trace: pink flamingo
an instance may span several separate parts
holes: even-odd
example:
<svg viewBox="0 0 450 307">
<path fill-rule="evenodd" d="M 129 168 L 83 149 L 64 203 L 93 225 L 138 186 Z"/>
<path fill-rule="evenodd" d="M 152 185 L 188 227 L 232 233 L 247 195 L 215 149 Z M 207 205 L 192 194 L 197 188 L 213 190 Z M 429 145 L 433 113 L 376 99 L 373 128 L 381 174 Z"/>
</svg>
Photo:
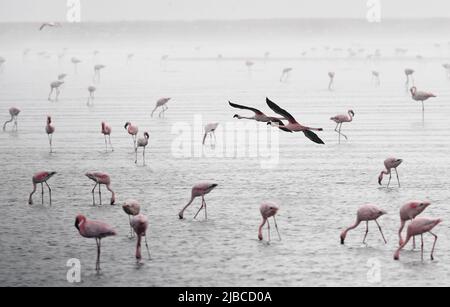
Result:
<svg viewBox="0 0 450 307">
<path fill-rule="evenodd" d="M 294 117 L 286 111 L 273 102 L 268 98 L 266 98 L 266 102 L 271 109 L 276 113 L 280 115 L 287 120 L 288 120 L 289 124 L 285 125 L 280 121 L 276 123 L 270 122 L 267 124 L 277 127 L 282 130 L 289 132 L 303 132 L 306 137 L 312 141 L 318 144 L 325 144 L 313 131 L 322 131 L 322 128 L 313 128 L 304 126 L 298 123 Z"/>
<path fill-rule="evenodd" d="M 340 143 L 340 137 L 341 135 L 345 137 L 346 141 L 348 139 L 347 136 L 342 133 L 341 132 L 342 124 L 345 122 L 352 122 L 355 114 L 353 110 L 348 110 L 348 115 L 344 114 L 337 115 L 333 117 L 329 118 L 337 124 L 335 128 L 335 132 L 337 132 L 339 136 L 338 139 L 339 145 Z M 339 130 L 338 128 L 339 126 Z"/>
<path fill-rule="evenodd" d="M 108 135 L 109 140 L 110 148 L 111 146 L 111 151 L 114 151 L 111 141 L 110 134 L 111 136 L 112 129 L 110 125 L 104 122 L 102 122 L 101 125 L 101 131 L 104 136 L 105 140 L 106 153 L 108 150 L 108 146 L 107 137 Z"/>
<path fill-rule="evenodd" d="M 361 222 L 366 222 L 366 232 L 364 237 L 363 244 L 365 244 L 366 240 L 369 230 L 369 221 L 375 221 L 379 229 L 385 244 L 387 243 L 381 228 L 377 220 L 382 216 L 386 214 L 386 211 L 380 209 L 375 205 L 371 204 L 367 204 L 360 207 L 357 212 L 357 219 L 355 224 L 344 230 L 341 234 L 341 244 L 344 244 L 348 232 L 358 227 Z"/>
<path fill-rule="evenodd" d="M 9 113 L 11 117 L 10 120 L 6 121 L 3 126 L 3 131 L 7 130 L 6 129 L 6 125 L 11 122 L 14 121 L 14 129 L 17 130 L 18 124 L 17 118 L 20 112 L 21 112 L 20 109 L 19 109 L 15 107 L 11 107 L 9 110 Z"/>
<path fill-rule="evenodd" d="M 37 184 L 41 184 L 42 196 L 42 205 L 44 202 L 44 189 L 43 184 L 45 183 L 48 188 L 49 191 L 50 207 L 52 203 L 51 193 L 51 189 L 47 182 L 48 180 L 56 174 L 56 172 L 51 172 L 43 171 L 37 173 L 32 177 L 33 187 L 33 191 L 30 193 L 29 198 L 29 205 L 33 205 L 32 197 L 34 193 L 35 193 L 37 188 Z"/>
<path fill-rule="evenodd" d="M 416 87 L 412 87 L 410 90 L 412 97 L 412 99 L 416 101 L 420 101 L 422 104 L 422 112 L 424 112 L 424 101 L 428 100 L 430 98 L 434 98 L 438 96 L 428 92 L 419 91 L 418 92 Z"/>
<path fill-rule="evenodd" d="M 92 220 L 88 220 L 85 216 L 81 215 L 77 215 L 75 222 L 75 226 L 78 230 L 81 236 L 88 238 L 95 238 L 97 246 L 97 250 L 96 271 L 100 271 L 100 265 L 101 243 L 101 239 L 111 236 L 117 235 L 116 231 L 112 227 L 105 223 L 97 221 Z"/>
<path fill-rule="evenodd" d="M 54 152 L 53 151 L 52 143 L 53 133 L 55 132 L 55 128 L 52 122 L 51 116 L 47 116 L 47 123 L 45 129 L 46 132 L 48 136 L 50 148 L 50 153 Z"/>
<path fill-rule="evenodd" d="M 136 140 L 137 134 L 139 130 L 137 126 L 133 125 L 129 122 L 126 122 L 125 126 L 124 127 L 127 131 L 132 137 L 134 145 L 134 149 L 136 152 Z"/>
<path fill-rule="evenodd" d="M 431 260 L 434 260 L 434 252 L 438 236 L 431 232 L 431 230 L 443 221 L 441 219 L 419 218 L 415 218 L 409 225 L 407 231 L 407 236 L 405 241 L 397 250 L 394 255 L 394 260 L 399 260 L 400 256 L 400 252 L 407 244 L 411 238 L 420 235 L 422 243 L 421 246 L 421 256 L 422 262 L 424 259 L 424 248 L 423 233 L 429 233 L 435 238 L 433 246 L 431 253 Z"/>
<path fill-rule="evenodd" d="M 210 137 L 211 143 L 213 146 L 212 141 L 212 136 L 214 136 L 214 140 L 216 143 L 216 137 L 215 132 L 219 124 L 220 123 L 208 123 L 205 127 L 204 129 L 205 131 L 203 138 L 202 144 L 205 145 L 205 144 L 206 139 L 209 133 Z"/>
<path fill-rule="evenodd" d="M 53 82 L 50 85 L 51 90 L 50 91 L 48 98 L 49 101 L 51 101 L 51 96 L 53 92 L 54 90 L 55 92 L 55 101 L 58 101 L 58 99 L 60 92 L 60 88 L 63 83 L 64 85 L 64 81 L 58 80 Z"/>
<path fill-rule="evenodd" d="M 401 207 L 400 211 L 400 215 L 401 225 L 398 232 L 399 236 L 399 246 L 401 246 L 404 242 L 404 241 L 402 237 L 402 232 L 405 225 L 407 221 L 411 221 L 423 212 L 431 203 L 426 201 L 410 201 Z M 415 237 L 413 237 L 413 243 L 414 249 L 416 245 L 415 241 Z"/>
<path fill-rule="evenodd" d="M 259 227 L 258 232 L 258 239 L 263 241 L 263 237 L 262 230 L 267 221 L 268 231 L 268 241 L 270 241 L 270 227 L 269 218 L 273 216 L 275 227 L 279 236 L 279 240 L 281 240 L 281 238 L 276 221 L 275 216 L 279 210 L 279 206 L 277 204 L 270 202 L 266 202 L 261 204 L 260 208 L 260 212 L 263 218 L 262 222 Z"/>
<path fill-rule="evenodd" d="M 111 180 L 109 175 L 105 173 L 97 172 L 89 172 L 85 174 L 88 178 L 92 180 L 96 183 L 93 189 L 92 188 L 93 204 L 95 207 L 95 198 L 94 191 L 98 184 L 99 189 L 99 193 L 100 205 L 102 205 L 101 190 L 101 186 L 102 184 L 106 186 L 107 190 L 111 192 L 112 194 L 110 204 L 113 205 L 115 204 L 115 192 L 111 189 L 110 184 L 111 186 Z"/>
<path fill-rule="evenodd" d="M 201 197 L 202 199 L 202 205 L 194 217 L 194 220 L 200 212 L 204 207 L 205 211 L 205 219 L 207 219 L 207 210 L 206 203 L 204 197 L 206 194 L 210 193 L 213 189 L 217 187 L 217 185 L 218 184 L 205 182 L 206 183 L 200 183 L 195 185 L 192 189 L 191 194 L 191 198 L 189 202 L 179 213 L 179 218 L 183 220 L 183 215 L 185 210 L 190 206 L 196 197 Z"/>
<path fill-rule="evenodd" d="M 152 118 L 154 113 L 160 106 L 162 109 L 162 111 L 160 112 L 158 117 L 161 117 L 161 113 L 164 116 L 166 110 L 168 109 L 167 104 L 171 99 L 172 98 L 161 98 L 157 100 L 156 105 L 151 114 L 151 116 Z"/>
<path fill-rule="evenodd" d="M 149 258 L 150 260 L 151 258 L 150 252 L 148 246 L 146 233 L 148 228 L 148 219 L 145 215 L 141 214 L 138 214 L 132 218 L 130 224 L 137 236 L 137 240 L 136 251 L 135 256 L 138 261 L 142 259 L 141 252 L 141 242 L 143 236 L 145 239 L 145 243 Z"/>
<path fill-rule="evenodd" d="M 397 168 L 403 161 L 402 159 L 398 159 L 393 157 L 389 157 L 391 158 L 387 158 L 384 162 L 385 170 L 383 170 L 380 174 L 378 178 L 378 182 L 380 186 L 381 184 L 383 179 L 383 175 L 389 175 L 389 179 L 387 187 L 389 187 L 390 182 L 392 177 L 391 170 L 393 169 L 395 170 L 398 182 L 398 186 L 400 187 L 400 183 Z"/>
<path fill-rule="evenodd" d="M 131 216 L 135 216 L 139 214 L 140 212 L 140 206 L 137 200 L 131 199 L 124 202 L 126 203 L 122 206 L 122 207 L 125 213 L 129 216 L 130 230 L 130 238 L 134 237 L 133 236 L 133 230 L 131 224 Z"/>
<path fill-rule="evenodd" d="M 143 149 L 143 165 L 145 165 L 145 151 L 146 147 L 148 144 L 149 140 L 149 136 L 148 132 L 144 132 L 144 137 L 137 140 L 137 144 L 135 152 L 135 162 L 137 165 L 137 152 L 139 147 L 142 147 Z"/>
</svg>

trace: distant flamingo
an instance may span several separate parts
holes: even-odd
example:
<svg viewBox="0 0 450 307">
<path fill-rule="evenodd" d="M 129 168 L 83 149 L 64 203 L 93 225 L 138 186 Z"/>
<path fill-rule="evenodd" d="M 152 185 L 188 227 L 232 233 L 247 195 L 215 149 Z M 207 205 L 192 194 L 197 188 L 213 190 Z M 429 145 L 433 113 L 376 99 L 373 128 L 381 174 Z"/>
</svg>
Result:
<svg viewBox="0 0 450 307">
<path fill-rule="evenodd" d="M 334 81 L 335 73 L 333 72 L 329 72 L 328 75 L 330 80 L 329 83 L 328 90 L 332 91 L 330 90 L 332 90 L 334 85 Z"/>
<path fill-rule="evenodd" d="M 53 151 L 53 148 L 52 143 L 53 133 L 55 132 L 55 128 L 52 122 L 51 116 L 47 116 L 47 123 L 45 129 L 46 132 L 48 136 L 50 148 L 50 153 L 54 152 Z"/>
<path fill-rule="evenodd" d="M 46 23 L 42 23 L 39 29 L 41 32 L 44 28 L 49 27 L 60 27 L 61 25 L 60 23 L 56 22 L 44 22 Z"/>
<path fill-rule="evenodd" d="M 85 174 L 88 178 L 92 180 L 96 183 L 93 189 L 92 188 L 93 204 L 95 207 L 95 198 L 94 191 L 98 184 L 99 189 L 99 193 L 100 205 L 102 205 L 101 190 L 101 186 L 102 184 L 106 186 L 107 190 L 111 192 L 112 194 L 110 204 L 113 205 L 115 204 L 115 192 L 111 189 L 110 184 L 111 186 L 111 180 L 109 175 L 105 173 L 97 172 L 89 172 Z"/>
<path fill-rule="evenodd" d="M 214 136 L 214 140 L 216 141 L 215 131 L 217 128 L 219 124 L 220 123 L 210 123 L 206 125 L 204 129 L 204 134 L 202 144 L 205 145 L 206 138 L 209 134 L 212 142 L 212 136 Z"/>
<path fill-rule="evenodd" d="M 157 100 L 156 105 L 151 114 L 151 116 L 152 118 L 154 113 L 160 106 L 162 109 L 162 111 L 160 112 L 158 117 L 161 117 L 161 113 L 164 116 L 166 110 L 168 109 L 167 104 L 171 99 L 172 98 L 161 98 Z"/>
<path fill-rule="evenodd" d="M 293 68 L 289 67 L 282 69 L 282 73 L 280 78 L 280 82 L 283 82 L 288 81 L 288 80 L 290 76 L 291 71 L 292 73 Z"/>
<path fill-rule="evenodd" d="M 377 71 L 372 71 L 372 82 L 374 82 L 376 86 L 380 86 L 380 73 Z"/>
<path fill-rule="evenodd" d="M 127 131 L 132 137 L 134 145 L 134 151 L 136 151 L 136 142 L 137 134 L 139 130 L 137 126 L 133 125 L 129 122 L 126 122 L 125 126 L 124 127 Z"/>
<path fill-rule="evenodd" d="M 75 57 L 73 57 L 72 56 L 71 61 L 74 66 L 74 70 L 76 74 L 77 72 L 77 68 L 79 63 L 81 63 L 81 60 Z"/>
<path fill-rule="evenodd" d="M 145 243 L 149 258 L 150 259 L 152 258 L 151 257 L 147 241 L 147 237 L 146 233 L 148 228 L 148 219 L 145 215 L 141 214 L 138 214 L 132 218 L 130 224 L 137 236 L 137 241 L 135 257 L 139 262 L 142 258 L 141 253 L 141 241 L 143 236 L 145 239 Z"/>
<path fill-rule="evenodd" d="M 111 135 L 112 129 L 110 125 L 104 122 L 102 122 L 101 125 L 101 131 L 104 136 L 105 140 L 105 144 L 106 152 L 108 151 L 108 148 L 107 135 L 109 139 L 109 144 L 111 148 L 111 151 L 114 151 L 111 141 Z"/>
<path fill-rule="evenodd" d="M 94 82 L 100 82 L 100 71 L 104 69 L 107 66 L 100 64 L 94 66 Z"/>
<path fill-rule="evenodd" d="M 21 112 L 20 109 L 19 109 L 15 107 L 11 107 L 9 110 L 9 113 L 11 117 L 10 120 L 6 121 L 3 126 L 3 131 L 7 130 L 6 129 L 6 125 L 9 123 L 14 121 L 14 130 L 17 130 L 18 126 L 18 121 L 17 119 L 20 112 Z"/>
<path fill-rule="evenodd" d="M 260 212 L 263 218 L 262 222 L 259 227 L 258 232 L 258 239 L 263 241 L 263 237 L 262 230 L 267 221 L 268 231 L 268 241 L 270 241 L 270 227 L 269 218 L 273 216 L 275 227 L 279 236 L 279 240 L 281 240 L 281 238 L 276 221 L 275 216 L 279 210 L 279 206 L 277 204 L 270 202 L 265 202 L 261 204 L 260 208 Z"/>
<path fill-rule="evenodd" d="M 50 91 L 48 98 L 49 101 L 51 101 L 51 96 L 54 90 L 55 92 L 55 101 L 58 101 L 58 99 L 60 92 L 60 88 L 63 83 L 64 85 L 64 81 L 57 80 L 57 81 L 52 82 L 50 85 L 51 90 Z"/>
<path fill-rule="evenodd" d="M 413 75 L 415 71 L 413 69 L 407 68 L 406 68 L 404 72 L 405 72 L 406 78 L 406 84 L 405 82 L 406 89 L 409 89 L 410 84 L 410 80 L 413 85 L 414 83 L 414 77 Z"/>
<path fill-rule="evenodd" d="M 402 232 L 405 225 L 407 221 L 411 221 L 414 219 L 424 211 L 431 203 L 426 201 L 410 201 L 401 207 L 400 212 L 400 216 L 401 224 L 398 232 L 399 238 L 399 246 L 401 246 L 404 242 L 403 238 L 402 237 Z M 415 247 L 415 237 L 414 239 L 414 249 Z"/>
<path fill-rule="evenodd" d="M 357 219 L 354 225 L 351 226 L 345 230 L 341 234 L 341 244 L 344 244 L 348 232 L 358 227 L 361 222 L 366 222 L 366 232 L 364 237 L 363 244 L 365 244 L 366 240 L 369 230 L 369 221 L 375 221 L 379 229 L 383 239 L 386 244 L 387 242 L 381 228 L 377 220 L 382 216 L 387 213 L 383 210 L 379 209 L 376 205 L 367 204 L 362 206 L 361 206 L 357 212 Z"/>
<path fill-rule="evenodd" d="M 352 122 L 355 114 L 353 110 L 348 110 L 348 115 L 344 114 L 337 115 L 333 117 L 329 118 L 337 124 L 335 128 L 335 132 L 337 132 L 339 136 L 338 139 L 339 145 L 340 143 L 340 137 L 341 135 L 345 137 L 346 141 L 348 139 L 347 136 L 342 133 L 341 132 L 342 124 L 345 122 Z M 339 130 L 338 128 L 339 126 Z"/>
<path fill-rule="evenodd" d="M 254 65 L 254 62 L 250 60 L 247 60 L 245 63 L 246 66 L 249 72 L 250 74 Z"/>
<path fill-rule="evenodd" d="M 89 86 L 88 89 L 89 94 L 87 102 L 87 105 L 90 106 L 92 101 L 95 99 L 94 93 L 96 92 L 96 87 L 94 86 Z"/>
<path fill-rule="evenodd" d="M 391 170 L 393 169 L 395 170 L 398 182 L 398 186 L 400 187 L 400 183 L 397 168 L 403 161 L 402 159 L 399 159 L 393 157 L 387 158 L 384 162 L 385 170 L 383 170 L 380 174 L 378 178 L 378 182 L 380 186 L 383 178 L 383 175 L 389 175 L 389 179 L 387 187 L 389 187 L 390 182 L 392 177 Z"/>
<path fill-rule="evenodd" d="M 422 112 L 424 112 L 424 101 L 428 100 L 430 98 L 438 97 L 434 95 L 434 94 L 426 92 L 419 91 L 418 92 L 416 87 L 412 87 L 410 90 L 412 97 L 412 99 L 416 101 L 420 101 L 422 104 Z"/>
<path fill-rule="evenodd" d="M 0 58 L 0 72 L 4 71 L 3 70 L 3 66 L 6 61 L 5 58 L 1 57 Z"/>
<path fill-rule="evenodd" d="M 191 194 L 191 198 L 189 202 L 179 213 L 179 219 L 183 219 L 184 212 L 192 203 L 195 199 L 197 197 L 201 197 L 202 199 L 202 205 L 194 217 L 194 220 L 200 212 L 204 207 L 205 211 L 205 219 L 207 219 L 207 210 L 206 203 L 204 197 L 206 194 L 210 193 L 213 189 L 217 187 L 217 184 L 213 183 L 205 182 L 207 183 L 200 183 L 195 185 L 192 189 Z"/>
<path fill-rule="evenodd" d="M 442 66 L 446 71 L 447 78 L 449 78 L 450 80 L 450 64 L 448 63 L 443 64 Z"/>
<path fill-rule="evenodd" d="M 140 206 L 137 200 L 131 199 L 124 202 L 126 203 L 122 206 L 122 207 L 125 213 L 129 216 L 130 232 L 130 238 L 132 238 L 134 233 L 131 224 L 131 216 L 135 216 L 139 214 L 140 212 Z"/>
<path fill-rule="evenodd" d="M 78 230 L 81 236 L 88 238 L 95 238 L 97 246 L 97 257 L 95 270 L 100 272 L 100 266 L 101 244 L 101 239 L 111 236 L 117 235 L 116 231 L 112 227 L 105 223 L 97 221 L 89 220 L 83 215 L 77 215 L 75 222 L 75 226 Z"/>
<path fill-rule="evenodd" d="M 67 76 L 67 74 L 66 73 L 62 73 L 58 75 L 58 80 L 60 81 L 64 81 L 64 80 Z"/>
<path fill-rule="evenodd" d="M 431 260 L 434 260 L 434 252 L 438 236 L 431 232 L 431 230 L 443 221 L 441 219 L 419 218 L 415 218 L 409 225 L 407 231 L 407 236 L 405 241 L 397 250 L 394 255 L 394 260 L 399 260 L 400 256 L 400 251 L 405 247 L 412 237 L 420 235 L 422 244 L 421 245 L 421 256 L 422 262 L 424 259 L 424 247 L 423 234 L 430 233 L 434 237 L 434 241 L 433 246 L 431 253 Z"/>
<path fill-rule="evenodd" d="M 52 201 L 51 194 L 52 191 L 50 187 L 47 182 L 49 179 L 53 177 L 56 173 L 57 172 L 51 172 L 44 171 L 36 173 L 32 178 L 33 186 L 33 191 L 30 193 L 29 198 L 29 205 L 33 205 L 32 197 L 34 193 L 35 193 L 37 188 L 37 184 L 41 184 L 42 198 L 42 204 L 44 204 L 44 189 L 43 184 L 45 183 L 49 191 L 49 194 L 50 206 L 52 205 Z"/>
<path fill-rule="evenodd" d="M 145 150 L 149 140 L 149 136 L 148 132 L 144 132 L 144 137 L 137 140 L 137 144 L 135 152 L 135 163 L 137 163 L 137 156 L 138 148 L 141 147 L 143 148 L 143 165 L 145 165 Z"/>
<path fill-rule="evenodd" d="M 127 63 L 131 62 L 134 57 L 134 54 L 133 53 L 129 53 L 128 55 L 127 53 Z"/>
</svg>

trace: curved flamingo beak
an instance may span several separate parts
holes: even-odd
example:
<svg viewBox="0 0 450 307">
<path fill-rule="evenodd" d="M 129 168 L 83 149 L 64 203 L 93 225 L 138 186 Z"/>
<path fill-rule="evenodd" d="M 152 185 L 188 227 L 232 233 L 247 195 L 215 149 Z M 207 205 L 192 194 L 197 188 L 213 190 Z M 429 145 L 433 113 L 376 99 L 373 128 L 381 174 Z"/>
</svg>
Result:
<svg viewBox="0 0 450 307">
<path fill-rule="evenodd" d="M 238 118 L 238 115 L 236 114 L 232 117 L 234 118 Z"/>
<path fill-rule="evenodd" d="M 345 239 L 342 235 L 340 239 L 341 239 L 341 245 L 344 245 L 345 243 Z"/>
<path fill-rule="evenodd" d="M 77 228 L 78 232 L 80 230 L 79 225 L 79 223 L 78 216 L 75 220 L 75 224 L 73 225 Z"/>
</svg>

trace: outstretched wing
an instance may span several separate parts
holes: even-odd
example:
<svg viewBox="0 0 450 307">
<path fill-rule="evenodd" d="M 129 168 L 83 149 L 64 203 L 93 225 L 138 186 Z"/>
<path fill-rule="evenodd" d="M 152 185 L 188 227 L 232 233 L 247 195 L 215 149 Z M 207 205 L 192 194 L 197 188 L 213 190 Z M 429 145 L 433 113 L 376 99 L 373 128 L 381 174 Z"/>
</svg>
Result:
<svg viewBox="0 0 450 307">
<path fill-rule="evenodd" d="M 324 143 L 315 133 L 310 130 L 304 130 L 303 132 L 306 137 L 312 141 L 318 144 L 324 144 Z"/>
<path fill-rule="evenodd" d="M 286 119 L 291 123 L 297 123 L 294 117 L 289 113 L 285 110 L 281 108 L 276 104 L 273 102 L 268 98 L 266 98 L 266 102 L 269 107 L 276 113 L 282 116 Z"/>
<path fill-rule="evenodd" d="M 249 110 L 254 112 L 256 114 L 262 115 L 263 113 L 259 110 L 255 108 L 245 106 L 241 105 L 235 104 L 229 101 L 229 105 L 234 108 L 243 109 Z"/>
</svg>

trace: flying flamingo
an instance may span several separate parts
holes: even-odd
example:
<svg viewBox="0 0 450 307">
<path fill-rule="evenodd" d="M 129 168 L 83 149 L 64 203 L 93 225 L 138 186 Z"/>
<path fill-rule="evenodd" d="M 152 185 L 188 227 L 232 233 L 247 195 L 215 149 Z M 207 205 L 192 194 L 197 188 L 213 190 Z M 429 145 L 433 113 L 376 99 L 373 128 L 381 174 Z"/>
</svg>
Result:
<svg viewBox="0 0 450 307">
<path fill-rule="evenodd" d="M 108 174 L 99 172 L 89 172 L 85 174 L 88 178 L 92 180 L 96 183 L 93 189 L 92 188 L 93 204 L 95 207 L 95 198 L 94 191 L 98 184 L 99 189 L 99 193 L 100 205 L 102 205 L 101 190 L 101 186 L 102 184 L 106 186 L 107 190 L 109 190 L 112 194 L 110 204 L 113 205 L 115 204 L 115 193 L 111 188 L 110 186 L 111 182 L 110 176 Z"/>
<path fill-rule="evenodd" d="M 148 246 L 146 233 L 148 228 L 148 219 L 145 215 L 141 214 L 138 214 L 132 218 L 130 224 L 137 236 L 137 242 L 135 256 L 138 262 L 142 259 L 141 252 L 141 242 L 143 236 L 145 239 L 145 243 L 149 258 L 150 260 L 151 258 L 150 252 Z"/>
<path fill-rule="evenodd" d="M 111 151 L 114 151 L 111 141 L 111 137 L 110 137 L 112 130 L 111 126 L 108 124 L 104 122 L 102 122 L 101 125 L 101 131 L 104 136 L 105 140 L 105 144 L 106 152 L 108 151 L 108 146 L 107 137 L 108 135 L 109 140 L 109 144 L 111 148 Z"/>
<path fill-rule="evenodd" d="M 200 183 L 195 185 L 192 189 L 191 194 L 191 198 L 189 202 L 179 213 L 179 218 L 183 220 L 183 215 L 185 210 L 190 206 L 196 197 L 201 197 L 202 199 L 202 205 L 194 217 L 194 220 L 200 212 L 204 207 L 205 211 L 205 219 L 207 219 L 207 212 L 206 203 L 204 197 L 206 194 L 210 193 L 213 189 L 217 187 L 217 184 L 213 183 L 205 182 L 207 183 Z"/>
<path fill-rule="evenodd" d="M 72 57 L 71 60 L 72 64 L 74 64 L 74 70 L 76 74 L 77 72 L 77 68 L 79 63 L 81 63 L 81 60 L 75 57 Z"/>
<path fill-rule="evenodd" d="M 37 188 L 37 184 L 41 184 L 42 204 L 44 203 L 44 189 L 43 184 L 45 183 L 49 191 L 50 207 L 52 203 L 51 193 L 51 189 L 47 182 L 48 180 L 56 174 L 56 172 L 51 172 L 43 171 L 37 173 L 32 177 L 33 189 L 29 196 L 29 205 L 33 205 L 32 197 L 34 193 L 35 193 Z"/>
<path fill-rule="evenodd" d="M 262 222 L 259 227 L 258 232 L 258 239 L 263 241 L 263 237 L 262 230 L 267 221 L 268 231 L 268 241 L 270 241 L 270 227 L 269 218 L 273 216 L 275 227 L 279 236 L 279 240 L 281 240 L 281 238 L 276 221 L 275 216 L 279 210 L 279 206 L 277 204 L 270 202 L 265 202 L 261 204 L 260 208 L 260 212 L 263 218 Z"/>
<path fill-rule="evenodd" d="M 424 101 L 428 100 L 430 98 L 438 97 L 434 95 L 434 94 L 426 92 L 419 91 L 418 92 L 416 87 L 412 87 L 410 90 L 412 97 L 412 99 L 416 101 L 420 101 L 422 104 L 422 114 L 424 111 Z"/>
<path fill-rule="evenodd" d="M 52 122 L 51 116 L 47 116 L 47 123 L 45 129 L 46 132 L 48 136 L 50 148 L 50 153 L 54 152 L 53 151 L 52 143 L 53 133 L 55 132 L 55 128 Z"/>
<path fill-rule="evenodd" d="M 101 243 L 101 239 L 111 236 L 117 235 L 116 231 L 112 227 L 105 223 L 97 221 L 89 220 L 83 215 L 77 215 L 75 222 L 75 226 L 78 230 L 81 236 L 87 238 L 95 238 L 97 246 L 97 254 L 96 267 L 95 269 L 97 272 L 100 271 L 100 265 Z"/>
<path fill-rule="evenodd" d="M 398 186 L 400 187 L 400 183 L 397 168 L 403 161 L 402 159 L 399 159 L 393 157 L 387 158 L 384 162 L 385 170 L 383 170 L 380 174 L 378 178 L 378 182 L 380 186 L 383 178 L 383 175 L 389 175 L 389 179 L 387 187 L 389 187 L 390 182 L 392 177 L 391 170 L 393 169 L 395 170 L 398 182 Z"/>
<path fill-rule="evenodd" d="M 383 210 L 379 209 L 376 205 L 367 204 L 360 207 L 357 212 L 357 219 L 355 224 L 344 230 L 341 234 L 341 244 L 344 244 L 348 232 L 358 227 L 361 222 L 366 222 L 366 232 L 364 237 L 363 244 L 365 244 L 366 240 L 369 230 L 369 221 L 375 221 L 379 229 L 383 239 L 386 244 L 387 242 L 381 228 L 377 220 L 382 216 L 387 213 Z"/>
<path fill-rule="evenodd" d="M 135 216 L 139 214 L 140 212 L 140 206 L 137 200 L 131 199 L 124 202 L 126 203 L 122 206 L 122 207 L 125 213 L 129 216 L 130 232 L 130 238 L 132 238 L 134 233 L 133 234 L 133 229 L 131 225 L 131 216 Z"/>
<path fill-rule="evenodd" d="M 329 72 L 328 75 L 330 80 L 329 83 L 328 90 L 330 90 L 330 92 L 333 88 L 334 82 L 335 73 L 333 72 Z"/>
<path fill-rule="evenodd" d="M 137 140 L 137 144 L 135 152 L 135 162 L 137 165 L 137 156 L 138 148 L 141 147 L 143 148 L 143 165 L 145 165 L 145 151 L 146 147 L 148 144 L 149 136 L 148 132 L 144 132 L 144 137 Z"/>
<path fill-rule="evenodd" d="M 3 126 L 3 131 L 7 130 L 6 129 L 6 125 L 9 123 L 14 121 L 14 128 L 16 131 L 18 127 L 18 123 L 17 118 L 20 112 L 21 112 L 20 109 L 19 109 L 15 107 L 11 107 L 9 110 L 9 113 L 11 117 L 10 120 L 6 121 Z"/>
<path fill-rule="evenodd" d="M 288 68 L 284 68 L 282 71 L 281 77 L 280 78 L 280 82 L 287 81 L 288 81 L 288 80 L 290 76 L 291 71 L 292 73 L 293 68 L 289 67 Z"/>
<path fill-rule="evenodd" d="M 234 115 L 233 118 L 254 120 L 260 122 L 269 122 L 273 121 L 278 122 L 279 120 L 283 120 L 286 118 L 280 117 L 272 117 L 268 116 L 259 110 L 255 108 L 245 106 L 232 103 L 229 100 L 229 105 L 234 108 L 242 109 L 247 110 L 254 112 L 254 116 L 250 117 L 247 117 L 241 116 L 237 114 Z M 285 131 L 291 132 L 289 130 L 285 129 Z"/>
<path fill-rule="evenodd" d="M 50 87 L 51 89 L 48 98 L 49 101 L 51 101 L 51 96 L 53 92 L 54 90 L 55 92 L 55 101 L 58 101 L 58 99 L 60 92 L 60 88 L 63 83 L 64 85 L 64 81 L 56 80 L 58 81 L 51 82 Z"/>
<path fill-rule="evenodd" d="M 205 145 L 206 138 L 208 134 L 210 135 L 210 139 L 212 140 L 212 136 L 214 136 L 214 140 L 216 141 L 216 138 L 215 131 L 217 128 L 219 124 L 220 123 L 210 123 L 206 125 L 204 129 L 205 132 L 203 138 L 202 144 Z"/>
<path fill-rule="evenodd" d="M 410 201 L 401 207 L 400 211 L 400 215 L 401 225 L 398 232 L 399 238 L 399 246 L 403 245 L 404 241 L 402 237 L 402 232 L 405 225 L 407 221 L 411 221 L 414 219 L 424 211 L 431 203 L 426 201 Z M 415 249 L 415 236 L 414 239 L 414 245 L 413 243 Z"/>
<path fill-rule="evenodd" d="M 96 90 L 96 87 L 94 86 L 89 86 L 88 88 L 89 96 L 87 102 L 88 107 L 90 104 L 91 106 L 91 102 L 95 99 L 94 94 Z"/>
<path fill-rule="evenodd" d="M 406 78 L 406 84 L 405 82 L 406 89 L 408 89 L 410 84 L 410 79 L 411 81 L 411 83 L 414 84 L 414 79 L 413 75 L 415 71 L 413 69 L 407 68 L 406 68 L 404 72 L 405 72 Z"/>
<path fill-rule="evenodd" d="M 424 247 L 423 234 L 430 233 L 434 238 L 434 242 L 433 247 L 431 253 L 431 260 L 434 260 L 434 252 L 436 244 L 438 237 L 430 231 L 436 226 L 442 222 L 442 219 L 420 218 L 415 218 L 409 225 L 407 231 L 407 236 L 405 241 L 397 250 L 394 255 L 394 260 L 399 260 L 400 256 L 400 252 L 407 244 L 412 237 L 420 235 L 422 243 L 421 246 L 421 256 L 422 262 L 424 259 Z"/>
<path fill-rule="evenodd" d="M 133 125 L 129 122 L 126 122 L 125 126 L 124 127 L 127 131 L 132 137 L 134 145 L 134 151 L 136 151 L 136 140 L 137 134 L 139 130 L 137 126 Z"/>
<path fill-rule="evenodd" d="M 306 137 L 312 141 L 318 144 L 325 144 L 313 131 L 322 131 L 322 128 L 313 128 L 304 126 L 298 123 L 293 116 L 273 102 L 266 97 L 266 102 L 271 109 L 276 113 L 280 115 L 290 122 L 286 125 L 282 125 L 282 123 L 280 120 L 276 125 L 272 122 L 268 122 L 268 125 L 272 125 L 277 127 L 285 131 L 294 132 L 303 132 Z"/>
<path fill-rule="evenodd" d="M 100 82 L 100 71 L 104 69 L 107 66 L 100 64 L 94 66 L 94 77 L 93 79 L 95 83 L 95 81 Z"/>
<path fill-rule="evenodd" d="M 352 122 L 355 114 L 353 110 L 348 110 L 348 115 L 344 114 L 337 115 L 333 117 L 329 118 L 337 124 L 335 128 L 335 132 L 337 132 L 339 136 L 338 139 L 339 145 L 340 143 L 340 137 L 341 135 L 345 137 L 346 141 L 348 139 L 347 136 L 342 133 L 341 132 L 342 124 L 345 122 Z M 339 126 L 339 130 L 338 128 Z"/>
<path fill-rule="evenodd" d="M 151 116 L 152 118 L 154 113 L 160 106 L 162 109 L 162 111 L 160 112 L 158 117 L 161 117 L 161 113 L 164 116 L 166 110 L 168 109 L 167 104 L 171 98 L 161 98 L 157 100 L 156 105 L 151 114 Z"/>
</svg>

